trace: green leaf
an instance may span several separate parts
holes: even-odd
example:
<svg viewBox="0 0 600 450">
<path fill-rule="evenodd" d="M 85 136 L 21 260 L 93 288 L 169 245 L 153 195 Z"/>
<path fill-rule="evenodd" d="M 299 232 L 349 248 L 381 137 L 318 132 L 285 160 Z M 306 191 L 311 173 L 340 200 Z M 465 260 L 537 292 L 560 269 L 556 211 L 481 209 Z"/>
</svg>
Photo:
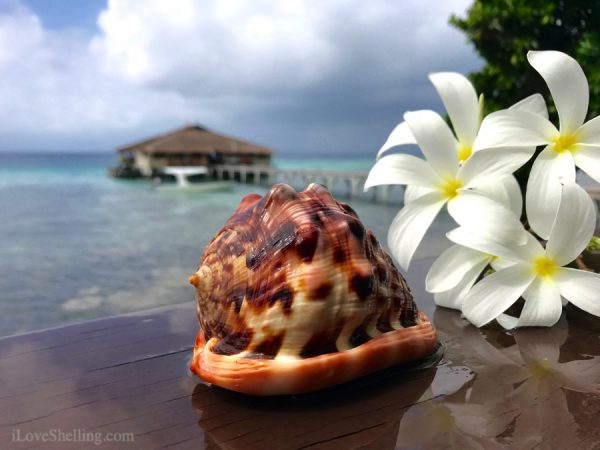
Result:
<svg viewBox="0 0 600 450">
<path fill-rule="evenodd" d="M 586 251 L 591 252 L 595 252 L 600 251 L 600 237 L 596 236 L 593 236 L 591 240 L 586 247 Z"/>
<path fill-rule="evenodd" d="M 528 64 L 525 53 L 529 50 L 546 50 L 550 49 L 562 51 L 576 58 L 586 74 L 590 88 L 590 99 L 588 119 L 600 115 L 600 29 L 600 0 L 476 0 L 468 10 L 465 17 L 451 16 L 449 22 L 464 33 L 473 44 L 477 52 L 485 61 L 485 65 L 479 71 L 469 75 L 477 91 L 484 94 L 486 99 L 485 108 L 486 113 L 505 108 L 534 93 L 538 92 L 550 99 L 546 83 Z M 552 120 L 556 122 L 556 111 L 552 105 L 550 111 Z"/>
</svg>

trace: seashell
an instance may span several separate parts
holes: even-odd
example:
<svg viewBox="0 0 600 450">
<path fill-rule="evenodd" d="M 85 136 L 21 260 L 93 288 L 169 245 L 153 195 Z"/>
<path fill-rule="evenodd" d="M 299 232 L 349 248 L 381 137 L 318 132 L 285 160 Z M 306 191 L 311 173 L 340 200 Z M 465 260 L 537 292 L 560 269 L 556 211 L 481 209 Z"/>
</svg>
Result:
<svg viewBox="0 0 600 450">
<path fill-rule="evenodd" d="M 432 353 L 437 345 L 436 332 L 427 317 L 417 309 L 409 287 L 371 231 L 366 231 L 356 214 L 348 205 L 336 201 L 324 186 L 312 183 L 303 193 L 283 184 L 277 184 L 264 197 L 254 194 L 246 196 L 232 216 L 205 249 L 198 270 L 189 279 L 196 289 L 196 305 L 200 328 L 195 344 L 191 370 L 206 381 L 231 390 L 256 395 L 294 394 L 326 388 L 395 365 L 422 358 Z"/>
</svg>

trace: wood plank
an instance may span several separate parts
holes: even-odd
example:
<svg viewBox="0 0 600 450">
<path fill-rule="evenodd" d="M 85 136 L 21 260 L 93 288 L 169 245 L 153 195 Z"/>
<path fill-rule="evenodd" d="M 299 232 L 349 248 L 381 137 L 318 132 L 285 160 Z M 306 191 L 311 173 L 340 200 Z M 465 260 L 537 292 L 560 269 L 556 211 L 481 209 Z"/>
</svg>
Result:
<svg viewBox="0 0 600 450">
<path fill-rule="evenodd" d="M 444 448 L 453 441 L 456 448 L 509 446 L 521 448 L 600 448 L 600 433 L 596 422 L 600 409 L 600 321 L 569 307 L 561 322 L 554 329 L 505 332 L 496 327 L 481 331 L 467 324 L 457 312 L 435 308 L 431 297 L 421 288 L 430 261 L 416 261 L 407 277 L 420 307 L 433 318 L 447 351 L 440 366 L 426 369 L 413 366 L 392 369 L 322 392 L 291 397 L 255 398 L 232 393 L 203 384 L 189 374 L 187 367 L 197 327 L 193 302 L 139 313 L 97 320 L 0 339 L 0 448 L 98 448 L 94 442 L 42 442 L 31 433 L 74 432 L 85 438 L 109 439 L 110 433 L 131 433 L 132 442 L 104 442 L 104 448 L 224 448 L 233 449 Z"/>
</svg>

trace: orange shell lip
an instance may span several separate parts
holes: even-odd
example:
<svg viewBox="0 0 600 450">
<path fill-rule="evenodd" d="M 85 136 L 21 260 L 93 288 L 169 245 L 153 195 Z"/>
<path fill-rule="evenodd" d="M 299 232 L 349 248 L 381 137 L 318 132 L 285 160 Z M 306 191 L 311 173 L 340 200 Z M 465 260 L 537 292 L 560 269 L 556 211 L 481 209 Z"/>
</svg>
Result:
<svg viewBox="0 0 600 450">
<path fill-rule="evenodd" d="M 438 343 L 436 332 L 431 323 L 424 314 L 420 312 L 418 325 L 385 333 L 349 350 L 296 360 L 258 359 L 245 358 L 238 355 L 222 355 L 214 353 L 212 349 L 218 340 L 213 338 L 206 343 L 200 331 L 196 342 L 193 359 L 190 366 L 192 371 L 206 381 L 227 389 L 247 394 L 261 396 L 295 394 L 319 390 L 357 378 L 389 367 L 423 358 L 434 352 Z"/>
</svg>

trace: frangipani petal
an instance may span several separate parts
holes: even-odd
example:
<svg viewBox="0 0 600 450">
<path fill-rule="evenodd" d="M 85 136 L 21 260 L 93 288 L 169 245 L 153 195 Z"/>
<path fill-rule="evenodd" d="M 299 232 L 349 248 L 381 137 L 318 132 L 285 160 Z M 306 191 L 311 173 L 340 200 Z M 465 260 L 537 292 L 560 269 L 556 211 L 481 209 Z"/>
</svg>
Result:
<svg viewBox="0 0 600 450">
<path fill-rule="evenodd" d="M 514 265 L 518 263 L 513 260 L 512 260 L 498 256 L 496 256 L 490 263 L 491 267 L 496 271 L 498 271 Z"/>
<path fill-rule="evenodd" d="M 459 164 L 455 138 L 446 123 L 439 114 L 428 110 L 420 110 L 422 111 L 409 112 L 405 113 L 404 118 L 407 123 L 419 146 L 432 168 L 443 178 L 455 176 Z"/>
<path fill-rule="evenodd" d="M 482 123 L 474 145 L 474 150 L 489 148 L 518 147 L 533 147 L 554 142 L 559 135 L 559 131 L 555 128 L 553 124 L 544 117 L 531 112 L 520 110 L 502 110 L 486 116 Z"/>
<path fill-rule="evenodd" d="M 449 290 L 455 287 L 462 279 L 465 273 L 473 267 L 481 264 L 482 262 L 490 259 L 489 255 L 458 245 L 453 245 L 444 251 L 433 263 L 426 277 L 425 284 L 428 292 L 441 292 Z"/>
<path fill-rule="evenodd" d="M 577 140 L 578 144 L 584 144 L 589 145 L 600 146 L 600 115 L 594 118 L 583 124 L 577 132 Z"/>
<path fill-rule="evenodd" d="M 463 303 L 463 312 L 466 318 L 477 327 L 480 327 L 495 319 L 507 309 L 522 295 L 532 282 L 535 276 L 528 265 L 524 264 L 516 264 L 516 265 L 492 274 L 486 277 L 475 285 L 469 292 Z"/>
<path fill-rule="evenodd" d="M 501 191 L 506 194 L 506 199 L 492 196 L 490 197 L 495 198 L 503 203 L 507 204 L 516 217 L 520 217 L 522 213 L 523 201 L 523 196 L 519 185 L 515 177 L 511 175 L 502 178 L 497 185 L 499 193 Z M 481 187 L 479 187 L 477 191 L 481 191 Z"/>
<path fill-rule="evenodd" d="M 505 176 L 489 178 L 486 183 L 478 185 L 476 191 L 491 199 L 503 204 L 511 210 L 515 216 L 520 217 L 522 213 L 522 206 L 523 200 L 521 191 L 518 183 L 514 176 L 510 175 Z"/>
<path fill-rule="evenodd" d="M 476 152 L 469 157 L 459 169 L 458 178 L 462 180 L 465 187 L 476 187 L 489 181 L 489 177 L 499 177 L 509 175 L 526 163 L 530 159 L 534 152 L 534 148 L 522 148 L 501 148 L 487 149 Z"/>
<path fill-rule="evenodd" d="M 492 256 L 498 256 L 509 261 L 521 261 L 521 259 L 515 254 L 511 248 L 495 241 L 479 237 L 463 227 L 460 227 L 450 231 L 446 235 L 449 240 L 461 246 L 467 247 L 482 253 L 486 253 Z"/>
<path fill-rule="evenodd" d="M 455 295 L 454 291 L 463 288 L 461 283 L 454 288 L 450 290 L 438 293 L 433 294 L 435 305 L 439 306 L 460 311 L 462 307 L 462 302 L 461 298 L 457 295 Z"/>
<path fill-rule="evenodd" d="M 551 326 L 558 322 L 561 316 L 562 310 L 562 304 L 559 291 L 557 287 L 553 281 L 537 277 L 524 294 L 525 304 L 518 320 L 517 327 L 530 326 Z"/>
<path fill-rule="evenodd" d="M 559 154 L 547 147 L 536 159 L 533 164 L 528 181 L 526 195 L 526 211 L 529 224 L 538 236 L 544 239 L 548 239 L 560 203 L 562 183 L 575 182 L 575 167 L 571 152 L 566 151 Z"/>
<path fill-rule="evenodd" d="M 464 299 L 488 263 L 487 259 L 481 261 L 466 272 L 463 277 L 457 285 L 451 289 L 443 292 L 435 293 L 434 298 L 436 305 L 454 309 L 461 310 Z"/>
<path fill-rule="evenodd" d="M 416 199 L 410 203 L 406 204 L 398 213 L 390 226 L 388 233 L 388 245 L 392 254 L 396 259 L 402 268 L 408 269 L 411 260 L 416 250 L 427 230 L 445 203 L 438 192 L 432 192 Z"/>
<path fill-rule="evenodd" d="M 600 317 L 600 274 L 569 268 L 560 268 L 554 278 L 561 295 L 579 308 L 593 315 Z"/>
<path fill-rule="evenodd" d="M 572 133 L 583 124 L 587 113 L 589 98 L 589 89 L 587 80 L 581 67 L 576 60 L 566 54 L 556 51 L 530 51 L 527 55 L 529 62 L 547 83 L 559 115 L 561 133 Z"/>
<path fill-rule="evenodd" d="M 597 214 L 593 201 L 583 188 L 574 183 L 565 183 L 562 189 L 562 195 L 557 215 L 546 245 L 546 255 L 553 259 L 557 265 L 563 266 L 573 261 L 585 248 L 594 234 Z"/>
<path fill-rule="evenodd" d="M 461 190 L 457 196 L 448 202 L 448 211 L 458 224 L 466 230 L 482 238 L 508 245 L 524 245 L 527 240 L 527 234 L 520 221 L 508 207 L 474 191 L 468 190 Z"/>
<path fill-rule="evenodd" d="M 477 94 L 472 84 L 467 78 L 460 74 L 452 72 L 442 72 L 430 74 L 429 78 L 438 92 L 447 111 L 459 142 L 467 146 L 472 147 L 479 125 L 479 111 Z"/>
<path fill-rule="evenodd" d="M 406 122 L 402 122 L 397 125 L 388 137 L 386 141 L 380 149 L 377 154 L 377 160 L 381 157 L 384 152 L 396 146 L 410 144 L 416 144 L 416 140 L 410 131 Z"/>
<path fill-rule="evenodd" d="M 529 261 L 544 255 L 544 250 L 538 240 L 527 232 L 527 241 L 525 245 L 517 246 L 507 246 L 500 242 L 480 237 L 464 227 L 459 227 L 447 233 L 448 239 L 455 243 L 503 259 L 499 266 L 509 266 L 515 263 Z"/>
<path fill-rule="evenodd" d="M 371 169 L 365 182 L 364 191 L 376 185 L 399 184 L 406 184 L 422 186 L 433 186 L 437 181 L 437 176 L 426 161 L 411 155 L 403 154 L 392 154 L 384 157 L 377 161 Z"/>
<path fill-rule="evenodd" d="M 509 330 L 517 328 L 518 324 L 518 318 L 512 316 L 507 314 L 500 314 L 496 319 L 499 324 L 504 328 L 507 330 Z"/>
<path fill-rule="evenodd" d="M 600 147 L 593 147 L 580 144 L 577 151 L 573 152 L 573 157 L 575 164 L 597 182 L 600 182 Z"/>
<path fill-rule="evenodd" d="M 439 190 L 420 186 L 412 185 L 407 185 L 405 189 L 404 196 L 404 204 L 409 203 L 424 195 Z"/>
<path fill-rule="evenodd" d="M 518 110 L 530 112 L 538 115 L 548 119 L 548 112 L 545 100 L 541 94 L 536 93 L 516 103 L 507 109 L 514 110 Z"/>
</svg>

